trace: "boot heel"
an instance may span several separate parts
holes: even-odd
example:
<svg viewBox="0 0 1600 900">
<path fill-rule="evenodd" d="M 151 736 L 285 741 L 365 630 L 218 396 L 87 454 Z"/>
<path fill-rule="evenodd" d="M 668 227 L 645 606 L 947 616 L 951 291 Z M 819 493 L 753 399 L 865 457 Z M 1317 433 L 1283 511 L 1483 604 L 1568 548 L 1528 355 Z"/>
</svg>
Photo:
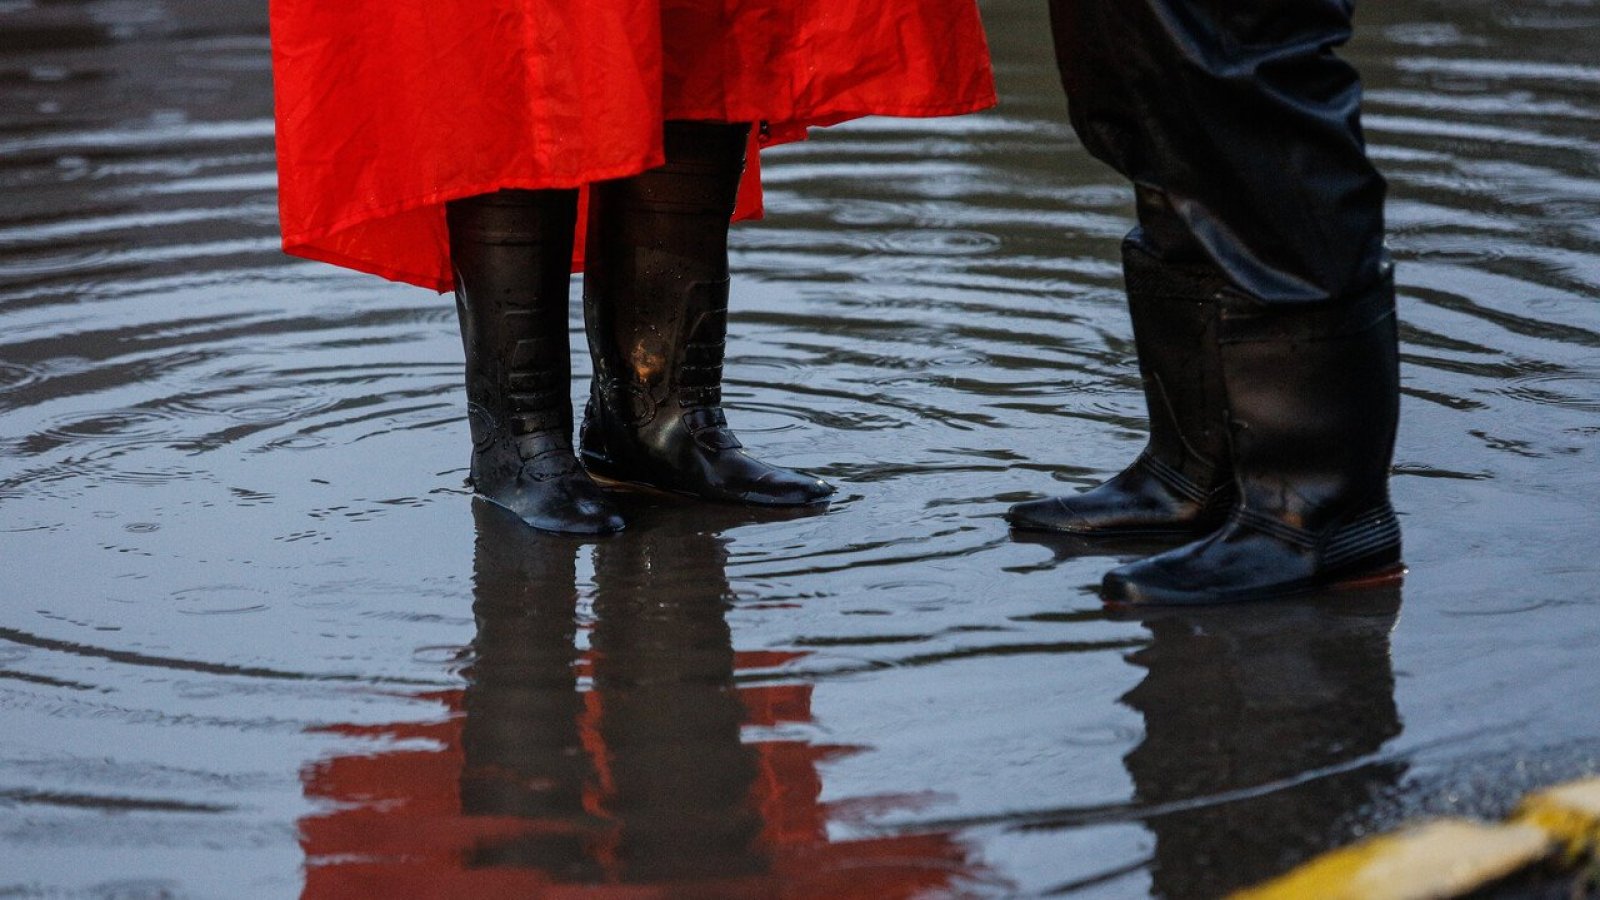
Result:
<svg viewBox="0 0 1600 900">
<path fill-rule="evenodd" d="M 1409 569 L 1402 563 L 1397 563 L 1374 572 L 1352 576 L 1331 585 L 1331 589 L 1337 591 L 1360 591 L 1401 585 Z"/>
<path fill-rule="evenodd" d="M 620 468 L 607 456 L 596 451 L 580 450 L 577 455 L 579 461 L 591 478 L 597 482 L 612 485 L 625 485 L 634 483 L 627 480 Z"/>
</svg>

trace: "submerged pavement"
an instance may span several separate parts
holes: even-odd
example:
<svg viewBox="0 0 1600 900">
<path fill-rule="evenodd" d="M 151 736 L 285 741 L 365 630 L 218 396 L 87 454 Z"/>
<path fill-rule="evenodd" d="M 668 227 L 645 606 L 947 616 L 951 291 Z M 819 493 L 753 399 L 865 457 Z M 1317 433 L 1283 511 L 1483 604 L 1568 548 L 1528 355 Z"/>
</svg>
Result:
<svg viewBox="0 0 1600 900">
<path fill-rule="evenodd" d="M 1412 571 L 1401 589 L 1224 610 L 1112 615 L 1094 597 L 1100 573 L 1136 552 L 1009 536 L 999 514 L 1020 498 L 1094 484 L 1138 453 L 1143 419 L 1116 259 L 1131 196 L 1071 140 L 1037 4 L 985 2 L 1004 102 L 996 112 L 958 120 L 856 122 L 767 155 L 768 221 L 736 229 L 729 397 L 731 422 L 762 455 L 840 484 L 840 500 L 818 515 L 776 516 L 635 495 L 629 533 L 587 543 L 516 529 L 466 494 L 459 342 L 449 299 L 278 254 L 264 5 L 243 0 L 0 1 L 0 807 L 0 894 L 339 897 L 433 892 L 645 895 L 1220 897 L 1426 813 L 1502 819 L 1527 791 L 1600 771 L 1600 592 L 1600 228 L 1600 77 L 1588 38 L 1600 21 L 1596 3 L 1397 0 L 1363 7 L 1351 55 L 1368 76 L 1368 139 L 1392 184 L 1391 243 L 1399 263 L 1405 399 L 1394 486 Z M 574 303 L 574 364 L 587 372 Z"/>
</svg>

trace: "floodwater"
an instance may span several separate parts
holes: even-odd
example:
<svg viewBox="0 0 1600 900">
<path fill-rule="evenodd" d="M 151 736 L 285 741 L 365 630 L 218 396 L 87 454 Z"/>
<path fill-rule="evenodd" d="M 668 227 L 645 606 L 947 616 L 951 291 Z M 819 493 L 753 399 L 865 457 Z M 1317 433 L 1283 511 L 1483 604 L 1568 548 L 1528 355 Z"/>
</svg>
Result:
<svg viewBox="0 0 1600 900">
<path fill-rule="evenodd" d="M 1072 141 L 1051 67 L 1042 3 L 986 2 L 1004 105 L 965 120 L 856 122 L 768 155 L 769 220 L 737 229 L 730 416 L 752 448 L 838 483 L 841 497 L 824 514 L 781 516 L 635 496 L 631 531 L 594 542 L 533 535 L 470 499 L 454 311 L 449 299 L 276 253 L 268 39 L 260 0 L 0 0 L 0 895 L 100 897 L 467 896 L 953 896 L 1213 897 L 1419 812 L 1499 813 L 1524 789 L 1600 768 L 1600 153 L 1600 4 L 1589 0 L 1388 0 L 1365 3 L 1352 55 L 1369 78 L 1369 138 L 1393 185 L 1391 241 L 1401 269 L 1405 401 L 1394 485 L 1412 571 L 1402 590 L 1130 618 L 1103 611 L 1093 587 L 1125 555 L 1009 535 L 999 515 L 1011 501 L 1097 482 L 1138 452 L 1143 418 L 1115 261 L 1131 195 Z"/>
</svg>

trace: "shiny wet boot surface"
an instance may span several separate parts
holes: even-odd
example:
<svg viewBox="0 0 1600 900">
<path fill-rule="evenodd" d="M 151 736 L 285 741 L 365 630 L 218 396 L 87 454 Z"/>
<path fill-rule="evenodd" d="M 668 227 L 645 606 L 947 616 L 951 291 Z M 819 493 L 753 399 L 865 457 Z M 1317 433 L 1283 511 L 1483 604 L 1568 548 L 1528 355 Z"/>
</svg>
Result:
<svg viewBox="0 0 1600 900">
<path fill-rule="evenodd" d="M 620 530 L 624 523 L 614 506 L 578 463 L 573 450 L 567 303 L 576 203 L 575 191 L 505 191 L 451 202 L 447 214 L 456 283 L 456 297 L 466 355 L 468 407 L 473 444 L 470 481 L 476 492 L 536 529 L 555 532 L 598 534 Z"/>
<path fill-rule="evenodd" d="M 762 462 L 749 454 L 729 427 L 720 401 L 727 328 L 728 292 L 727 228 L 742 170 L 748 125 L 670 122 L 666 126 L 667 164 L 638 176 L 594 185 L 592 193 L 584 294 L 585 316 L 596 373 L 580 439 L 582 463 L 597 476 L 717 501 L 766 506 L 799 506 L 825 502 L 834 489 L 815 477 Z"/>
<path fill-rule="evenodd" d="M 1339 585 L 1397 580 L 1403 572 L 1399 523 L 1389 499 L 1387 481 L 1398 416 L 1398 338 L 1391 270 L 1381 283 L 1355 302 L 1305 311 L 1267 310 L 1242 302 L 1223 311 L 1220 345 L 1241 503 L 1221 530 L 1195 543 L 1113 570 L 1102 580 L 1103 599 L 1116 604 L 1180 605 L 1269 599 Z"/>
<path fill-rule="evenodd" d="M 1228 459 L 1222 381 L 1215 343 L 1218 293 L 1225 283 L 1221 275 L 1204 266 L 1164 264 L 1143 248 L 1134 235 L 1123 246 L 1124 271 L 1151 432 L 1146 448 L 1129 467 L 1104 483 L 1078 495 L 1058 496 L 1013 505 L 1005 517 L 1014 529 L 1095 537 L 1188 536 L 1208 533 L 1224 523 L 1235 497 Z"/>
</svg>

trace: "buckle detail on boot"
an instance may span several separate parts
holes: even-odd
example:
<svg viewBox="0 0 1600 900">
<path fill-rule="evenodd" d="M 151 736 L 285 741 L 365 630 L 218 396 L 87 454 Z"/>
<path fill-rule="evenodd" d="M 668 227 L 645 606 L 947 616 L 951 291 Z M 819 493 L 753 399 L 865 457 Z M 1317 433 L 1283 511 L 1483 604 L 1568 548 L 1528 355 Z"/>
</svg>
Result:
<svg viewBox="0 0 1600 900">
<path fill-rule="evenodd" d="M 467 408 L 470 434 L 472 435 L 474 451 L 480 453 L 494 443 L 500 430 L 500 424 L 486 407 L 469 401 Z"/>
<path fill-rule="evenodd" d="M 700 406 L 687 409 L 682 415 L 682 420 L 686 428 L 697 444 L 706 450 L 717 451 L 734 450 L 742 447 L 741 443 L 728 427 L 725 414 L 720 407 Z"/>
<path fill-rule="evenodd" d="M 537 482 L 545 482 L 563 478 L 580 471 L 580 467 L 569 448 L 551 447 L 531 456 L 522 458 L 522 466 L 518 476 Z"/>
<path fill-rule="evenodd" d="M 566 411 L 556 409 L 540 409 L 532 412 L 513 412 L 511 416 L 511 430 L 514 435 L 521 436 L 546 432 L 565 431 L 568 421 Z"/>
<path fill-rule="evenodd" d="M 620 419 L 622 425 L 632 428 L 642 427 L 650 423 L 656 416 L 660 403 L 653 397 L 649 386 L 632 379 L 612 377 L 606 379 L 601 386 L 601 405 Z M 586 412 L 586 420 L 593 420 L 592 410 L 593 402 L 591 398 L 591 410 Z"/>
</svg>

